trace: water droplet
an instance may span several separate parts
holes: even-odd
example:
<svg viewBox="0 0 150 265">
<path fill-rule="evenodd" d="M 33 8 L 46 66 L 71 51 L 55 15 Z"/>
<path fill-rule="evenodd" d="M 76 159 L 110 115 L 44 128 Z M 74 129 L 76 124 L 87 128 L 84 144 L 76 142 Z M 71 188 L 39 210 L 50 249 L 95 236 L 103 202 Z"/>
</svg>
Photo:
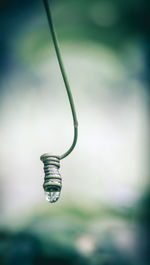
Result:
<svg viewBox="0 0 150 265">
<path fill-rule="evenodd" d="M 60 196 L 60 192 L 58 191 L 48 191 L 50 192 L 45 192 L 46 198 L 46 200 L 51 203 L 52 203 L 56 202 L 59 198 Z"/>
</svg>

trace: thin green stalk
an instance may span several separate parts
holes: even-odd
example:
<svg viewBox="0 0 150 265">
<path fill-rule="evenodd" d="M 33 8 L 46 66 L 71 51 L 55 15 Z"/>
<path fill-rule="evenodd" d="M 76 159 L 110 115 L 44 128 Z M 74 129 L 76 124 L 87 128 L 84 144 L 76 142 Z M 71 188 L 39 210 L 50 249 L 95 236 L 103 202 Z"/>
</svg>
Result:
<svg viewBox="0 0 150 265">
<path fill-rule="evenodd" d="M 71 146 L 63 155 L 59 156 L 60 159 L 62 159 L 69 155 L 71 153 L 75 146 L 77 141 L 78 133 L 78 123 L 76 114 L 75 107 L 72 95 L 71 90 L 67 77 L 63 63 L 63 61 L 61 55 L 60 49 L 58 43 L 58 42 L 54 28 L 54 27 L 51 14 L 49 5 L 48 4 L 48 0 L 43 0 L 47 16 L 48 21 L 51 34 L 57 57 L 62 75 L 66 89 L 70 105 L 73 118 L 74 128 L 74 137 L 73 142 Z"/>
</svg>

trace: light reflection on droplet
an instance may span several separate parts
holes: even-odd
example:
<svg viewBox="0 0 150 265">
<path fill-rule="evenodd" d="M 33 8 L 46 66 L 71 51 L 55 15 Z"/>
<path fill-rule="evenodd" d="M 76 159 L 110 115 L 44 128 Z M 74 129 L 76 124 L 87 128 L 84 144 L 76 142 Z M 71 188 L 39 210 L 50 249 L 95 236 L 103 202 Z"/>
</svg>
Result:
<svg viewBox="0 0 150 265">
<path fill-rule="evenodd" d="M 46 200 L 51 203 L 52 203 L 56 202 L 59 198 L 60 196 L 60 192 L 58 191 L 48 191 L 50 192 L 45 192 L 46 198 Z"/>
</svg>

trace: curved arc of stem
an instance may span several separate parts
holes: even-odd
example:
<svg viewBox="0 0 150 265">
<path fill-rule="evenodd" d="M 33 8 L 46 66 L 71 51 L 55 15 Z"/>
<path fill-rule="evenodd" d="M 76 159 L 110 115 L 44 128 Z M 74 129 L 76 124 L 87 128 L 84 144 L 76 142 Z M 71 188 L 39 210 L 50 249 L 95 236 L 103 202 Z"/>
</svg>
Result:
<svg viewBox="0 0 150 265">
<path fill-rule="evenodd" d="M 72 95 L 71 89 L 69 83 L 65 70 L 61 54 L 58 42 L 55 31 L 52 19 L 50 8 L 48 4 L 48 0 L 43 0 L 45 9 L 46 11 L 48 22 L 52 38 L 54 46 L 58 61 L 61 72 L 65 86 L 69 101 L 71 109 L 73 119 L 74 127 L 74 136 L 72 144 L 68 150 L 63 154 L 59 156 L 59 159 L 62 159 L 69 155 L 73 150 L 76 144 L 78 136 L 78 124 L 76 112 L 74 102 Z"/>
</svg>

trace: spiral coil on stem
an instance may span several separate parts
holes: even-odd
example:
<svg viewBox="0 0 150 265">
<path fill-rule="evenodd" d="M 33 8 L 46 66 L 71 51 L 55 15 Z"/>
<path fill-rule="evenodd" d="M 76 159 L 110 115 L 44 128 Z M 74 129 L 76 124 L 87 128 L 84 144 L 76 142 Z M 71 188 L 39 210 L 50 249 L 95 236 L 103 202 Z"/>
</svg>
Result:
<svg viewBox="0 0 150 265">
<path fill-rule="evenodd" d="M 58 200 L 59 199 L 62 186 L 62 180 L 61 176 L 59 172 L 60 164 L 60 160 L 58 157 L 47 154 L 45 154 L 40 157 L 41 160 L 44 164 L 44 170 L 45 174 L 43 186 L 44 190 L 46 194 L 46 199 L 50 202 L 54 202 Z"/>
</svg>

